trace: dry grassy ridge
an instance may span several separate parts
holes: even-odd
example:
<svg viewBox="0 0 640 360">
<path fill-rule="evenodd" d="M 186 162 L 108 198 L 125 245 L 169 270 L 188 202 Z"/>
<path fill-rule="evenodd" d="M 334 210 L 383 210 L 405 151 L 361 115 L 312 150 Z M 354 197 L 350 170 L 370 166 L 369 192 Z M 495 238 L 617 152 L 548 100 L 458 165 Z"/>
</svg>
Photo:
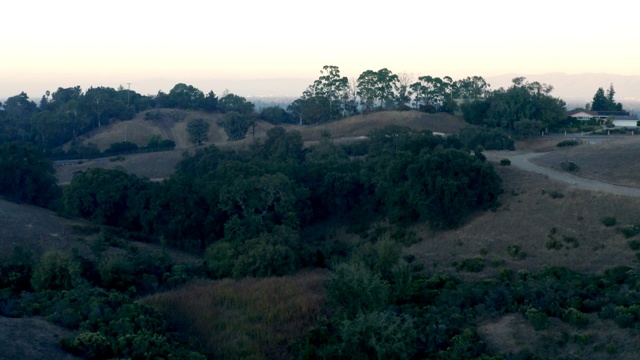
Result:
<svg viewBox="0 0 640 360">
<path fill-rule="evenodd" d="M 124 141 L 126 132 L 126 139 L 141 147 L 146 145 L 149 135 L 157 134 L 176 143 L 175 151 L 129 155 L 118 161 L 111 161 L 107 157 L 79 163 L 68 163 L 55 165 L 59 184 L 66 184 L 71 181 L 74 173 L 92 168 L 120 168 L 127 172 L 151 179 L 159 179 L 169 177 L 185 151 L 194 151 L 196 147 L 188 141 L 186 125 L 191 119 L 202 118 L 210 124 L 209 141 L 204 146 L 213 144 L 222 148 L 247 146 L 255 140 L 265 140 L 267 133 L 274 125 L 261 121 L 257 122 L 255 129 L 250 129 L 246 138 L 240 141 L 228 141 L 223 128 L 217 124 L 222 120 L 222 115 L 195 111 L 169 110 L 161 110 L 166 116 L 161 120 L 144 120 L 144 113 L 139 114 L 131 121 L 117 121 L 84 135 L 81 139 L 82 144 L 95 144 L 100 151 L 107 149 L 111 143 Z M 282 125 L 287 131 L 296 130 L 300 132 L 304 141 L 308 145 L 318 141 L 324 131 L 328 131 L 334 139 L 348 139 L 366 135 L 372 130 L 394 124 L 421 130 L 428 130 L 450 134 L 457 133 L 467 125 L 461 118 L 447 114 L 429 114 L 415 111 L 399 112 L 388 111 L 356 116 L 342 120 L 319 125 Z M 171 114 L 176 111 L 183 114 L 184 120 L 176 121 L 171 119 Z"/>
</svg>

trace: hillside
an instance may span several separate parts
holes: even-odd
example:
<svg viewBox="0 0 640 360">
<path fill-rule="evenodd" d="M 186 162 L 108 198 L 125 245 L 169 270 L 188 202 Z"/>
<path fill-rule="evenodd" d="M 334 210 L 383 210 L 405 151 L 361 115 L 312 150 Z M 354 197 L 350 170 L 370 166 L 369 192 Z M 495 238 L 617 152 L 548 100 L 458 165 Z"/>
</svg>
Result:
<svg viewBox="0 0 640 360">
<path fill-rule="evenodd" d="M 212 144 L 222 148 L 248 146 L 254 139 L 259 140 L 266 138 L 266 132 L 275 126 L 262 121 L 258 121 L 254 132 L 250 129 L 245 140 L 229 142 L 223 128 L 218 125 L 222 115 L 202 112 L 175 110 L 160 110 L 164 114 L 162 120 L 144 120 L 144 113 L 138 114 L 132 121 L 118 121 L 87 134 L 80 139 L 83 144 L 95 144 L 100 151 L 107 149 L 111 143 L 123 141 L 127 139 L 141 147 L 145 146 L 150 135 L 157 134 L 176 143 L 176 149 L 172 151 L 129 155 L 119 161 L 111 161 L 107 158 L 96 159 L 79 163 L 61 163 L 56 166 L 57 176 L 61 184 L 68 183 L 76 172 L 92 168 L 121 168 L 130 173 L 153 179 L 158 179 L 168 177 L 182 157 L 183 151 L 194 151 L 194 146 L 188 140 L 186 125 L 191 119 L 202 118 L 210 124 L 209 141 L 204 146 Z M 428 130 L 450 134 L 455 133 L 467 125 L 461 118 L 447 114 L 428 114 L 415 111 L 401 112 L 388 111 L 356 116 L 326 124 L 306 126 L 294 125 L 282 125 L 288 131 L 296 130 L 300 132 L 305 143 L 310 144 L 320 139 L 323 132 L 328 131 L 334 139 L 351 138 L 367 135 L 371 130 L 393 124 L 421 130 Z"/>
</svg>

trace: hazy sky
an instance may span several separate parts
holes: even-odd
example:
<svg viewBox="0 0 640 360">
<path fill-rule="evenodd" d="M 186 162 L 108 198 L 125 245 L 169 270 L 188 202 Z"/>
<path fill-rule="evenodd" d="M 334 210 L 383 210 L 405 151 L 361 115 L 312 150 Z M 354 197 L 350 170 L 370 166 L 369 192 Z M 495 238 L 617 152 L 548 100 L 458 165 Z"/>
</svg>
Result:
<svg viewBox="0 0 640 360">
<path fill-rule="evenodd" d="M 144 94 L 155 94 L 159 90 L 168 91 L 178 82 L 186 82 L 204 90 L 219 93 L 231 83 L 228 79 L 317 78 L 323 65 L 338 65 L 345 76 L 357 77 L 361 72 L 385 67 L 396 73 L 440 76 L 449 75 L 456 79 L 470 75 L 490 76 L 507 73 L 530 74 L 550 72 L 640 75 L 639 17 L 632 2 L 615 0 L 573 2 L 557 0 L 519 1 L 411 1 L 359 2 L 347 0 L 301 1 L 174 1 L 116 0 L 106 1 L 36 0 L 3 2 L 0 26 L 0 99 L 15 95 L 24 90 L 36 101 L 47 90 L 79 85 L 85 90 L 90 86 L 116 86 L 131 83 L 131 89 Z M 305 89 L 294 87 L 289 93 L 297 95 Z M 239 93 L 244 96 L 265 94 Z"/>
</svg>

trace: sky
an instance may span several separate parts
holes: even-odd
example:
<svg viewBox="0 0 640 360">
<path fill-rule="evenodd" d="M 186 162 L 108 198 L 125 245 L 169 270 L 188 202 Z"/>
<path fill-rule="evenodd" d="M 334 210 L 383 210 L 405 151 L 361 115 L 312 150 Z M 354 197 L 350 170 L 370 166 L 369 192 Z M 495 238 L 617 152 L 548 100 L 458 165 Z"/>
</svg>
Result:
<svg viewBox="0 0 640 360">
<path fill-rule="evenodd" d="M 476 75 L 485 77 L 504 74 L 536 74 L 559 72 L 570 74 L 593 73 L 640 75 L 639 15 L 633 2 L 615 0 L 574 2 L 564 1 L 416 1 L 355 2 L 350 0 L 298 1 L 158 1 L 132 0 L 124 1 L 26 0 L 3 3 L 0 28 L 0 99 L 26 92 L 32 100 L 37 100 L 48 90 L 79 85 L 85 90 L 92 86 L 128 87 L 142 94 L 156 94 L 160 90 L 167 92 L 177 83 L 185 82 L 207 92 L 212 89 L 217 95 L 226 89 L 244 96 L 263 95 L 298 95 L 316 78 L 324 65 L 337 65 L 343 76 L 355 78 L 364 71 L 386 68 L 397 74 L 451 76 L 455 79 Z M 279 79 L 271 88 L 263 86 L 270 79 Z M 262 80 L 261 85 L 250 86 L 252 80 Z"/>
</svg>

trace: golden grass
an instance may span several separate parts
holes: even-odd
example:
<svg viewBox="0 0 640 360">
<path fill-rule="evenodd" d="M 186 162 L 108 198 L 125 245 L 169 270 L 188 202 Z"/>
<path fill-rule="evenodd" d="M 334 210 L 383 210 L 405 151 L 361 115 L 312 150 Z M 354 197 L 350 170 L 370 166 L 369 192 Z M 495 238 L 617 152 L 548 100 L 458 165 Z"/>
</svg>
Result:
<svg viewBox="0 0 640 360">
<path fill-rule="evenodd" d="M 478 213 L 459 228 L 448 231 L 432 232 L 423 224 L 414 225 L 413 230 L 425 240 L 407 250 L 430 271 L 454 272 L 452 262 L 479 256 L 486 260 L 487 265 L 483 273 L 463 275 L 474 277 L 492 276 L 505 267 L 517 271 L 521 269 L 536 271 L 545 266 L 565 266 L 581 272 L 595 273 L 618 265 L 637 266 L 636 254 L 628 247 L 628 240 L 616 229 L 621 226 L 640 223 L 637 216 L 640 211 L 640 199 L 630 198 L 598 192 L 577 189 L 568 184 L 556 182 L 538 174 L 529 173 L 513 167 L 495 166 L 503 181 L 504 193 L 500 198 L 501 205 L 496 210 Z M 563 244 L 560 250 L 548 249 L 545 244 L 554 228 L 556 233 L 553 237 Z M 527 255 L 523 258 L 516 258 L 508 254 L 509 245 L 518 245 Z M 616 218 L 618 226 L 606 227 L 601 222 L 601 218 L 611 216 Z M 564 241 L 563 236 L 577 239 L 578 247 Z M 556 198 L 550 196 L 555 191 L 564 196 Z M 493 260 L 496 267 L 489 266 Z"/>
<path fill-rule="evenodd" d="M 292 341 L 303 336 L 308 329 L 325 315 L 326 272 L 317 270 L 286 277 L 257 279 L 251 278 L 236 280 L 227 279 L 218 281 L 204 280 L 195 280 L 180 288 L 169 292 L 149 296 L 142 301 L 162 311 L 177 330 L 188 335 L 190 342 L 212 357 L 218 359 L 262 358 L 269 359 L 287 359 L 292 357 L 290 346 Z"/>
</svg>

